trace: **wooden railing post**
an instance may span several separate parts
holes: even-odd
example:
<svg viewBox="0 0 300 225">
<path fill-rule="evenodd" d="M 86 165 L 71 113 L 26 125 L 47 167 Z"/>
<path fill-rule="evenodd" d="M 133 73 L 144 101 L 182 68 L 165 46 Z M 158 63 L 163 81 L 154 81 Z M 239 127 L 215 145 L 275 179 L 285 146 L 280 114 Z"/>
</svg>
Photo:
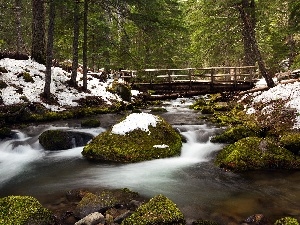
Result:
<svg viewBox="0 0 300 225">
<path fill-rule="evenodd" d="M 214 81 L 214 77 L 215 69 L 213 68 L 211 68 L 211 80 L 210 87 L 211 91 L 213 91 Z"/>
<path fill-rule="evenodd" d="M 237 69 L 235 66 L 234 71 L 234 88 L 238 87 L 237 86 Z"/>
</svg>

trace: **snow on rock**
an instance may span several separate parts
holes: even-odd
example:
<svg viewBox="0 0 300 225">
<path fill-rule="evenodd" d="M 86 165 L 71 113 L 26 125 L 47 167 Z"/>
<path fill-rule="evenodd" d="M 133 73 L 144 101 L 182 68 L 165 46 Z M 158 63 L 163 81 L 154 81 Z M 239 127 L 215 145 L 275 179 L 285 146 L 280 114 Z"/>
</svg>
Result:
<svg viewBox="0 0 300 225">
<path fill-rule="evenodd" d="M 255 104 L 258 103 L 263 103 L 265 106 L 263 110 L 263 113 L 267 113 L 273 110 L 272 103 L 272 101 L 281 100 L 285 101 L 285 107 L 288 108 L 292 108 L 296 110 L 297 112 L 296 123 L 295 121 L 294 128 L 299 130 L 300 126 L 300 82 L 298 81 L 293 83 L 277 84 L 278 85 L 266 91 L 250 94 L 243 97 L 252 97 L 252 101 L 251 104 L 246 107 L 246 111 L 249 115 L 256 112 L 255 108 Z"/>
<path fill-rule="evenodd" d="M 148 128 L 150 125 L 154 127 L 156 127 L 157 122 L 161 121 L 160 120 L 157 116 L 151 114 L 145 113 L 133 113 L 126 117 L 126 119 L 117 124 L 112 127 L 112 131 L 110 131 L 114 134 L 124 135 L 127 133 L 132 131 L 136 129 L 140 129 L 146 132 L 150 132 Z"/>
<path fill-rule="evenodd" d="M 45 72 L 46 70 L 45 66 L 38 63 L 30 59 L 28 60 L 17 60 L 5 58 L 0 60 L 0 67 L 5 67 L 8 71 L 8 73 L 2 73 L 0 80 L 4 81 L 8 86 L 0 90 L 0 95 L 5 105 L 8 105 L 20 103 L 24 103 L 24 100 L 19 97 L 24 96 L 31 102 L 41 102 L 46 107 L 54 111 L 58 111 L 65 110 L 65 107 L 70 106 L 78 106 L 78 103 L 74 101 L 87 96 L 101 96 L 104 101 L 108 104 L 111 104 L 111 100 L 121 101 L 120 97 L 107 91 L 106 92 L 106 87 L 113 82 L 112 78 L 105 83 L 100 81 L 98 79 L 88 75 L 88 88 L 90 93 L 79 92 L 75 88 L 66 86 L 66 82 L 70 79 L 70 74 L 58 67 L 52 67 L 52 80 L 50 88 L 51 92 L 58 100 L 59 106 L 49 105 L 41 101 L 40 96 L 44 89 Z M 22 76 L 18 76 L 20 73 L 28 72 L 35 82 L 25 82 Z M 77 79 L 78 85 L 82 87 L 82 74 L 78 72 Z M 18 93 L 18 89 L 22 89 L 22 94 Z"/>
</svg>

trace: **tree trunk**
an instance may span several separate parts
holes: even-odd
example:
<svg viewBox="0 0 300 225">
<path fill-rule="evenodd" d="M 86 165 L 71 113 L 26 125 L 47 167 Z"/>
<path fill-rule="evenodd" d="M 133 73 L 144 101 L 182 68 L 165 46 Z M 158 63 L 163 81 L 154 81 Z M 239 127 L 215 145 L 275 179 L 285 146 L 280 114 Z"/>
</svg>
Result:
<svg viewBox="0 0 300 225">
<path fill-rule="evenodd" d="M 49 0 L 49 16 L 48 33 L 47 48 L 46 65 L 45 84 L 44 89 L 44 93 L 43 93 L 45 98 L 50 99 L 51 95 L 50 89 L 51 81 L 51 71 L 53 52 L 53 47 L 54 35 L 54 31 L 55 11 L 55 4 L 54 0 Z"/>
<path fill-rule="evenodd" d="M 23 52 L 24 48 L 24 43 L 22 35 L 23 35 L 22 32 L 21 14 L 22 4 L 22 0 L 15 0 L 15 21 L 16 25 L 17 41 L 17 53 Z"/>
<path fill-rule="evenodd" d="M 244 66 L 254 66 L 256 61 L 255 54 L 254 50 L 251 43 L 251 40 L 248 34 L 247 29 L 243 25 L 242 32 L 244 48 L 244 58 L 243 62 Z M 249 3 L 249 0 L 243 0 L 242 3 L 244 9 L 248 9 L 247 10 L 249 13 L 249 20 L 254 30 L 256 26 L 255 11 L 255 5 L 254 0 L 251 0 Z"/>
<path fill-rule="evenodd" d="M 87 91 L 87 36 L 88 28 L 87 30 L 88 22 L 88 0 L 84 0 L 84 27 L 83 31 L 84 35 L 83 40 L 83 90 L 86 91 Z"/>
<path fill-rule="evenodd" d="M 255 34 L 255 30 L 252 24 L 251 19 L 249 15 L 246 11 L 244 7 L 244 4 L 239 4 L 241 5 L 237 5 L 243 24 L 243 25 L 248 37 L 249 37 L 249 41 L 251 42 L 251 46 L 255 55 L 255 57 L 258 63 L 259 69 L 262 75 L 265 79 L 268 87 L 270 88 L 275 86 L 275 84 L 272 78 L 268 73 L 264 62 L 258 46 Z"/>
<path fill-rule="evenodd" d="M 44 0 L 32 0 L 32 11 L 33 15 L 32 24 L 32 42 L 31 57 L 39 63 L 44 64 L 45 64 L 45 42 L 46 44 L 45 37 L 45 11 Z"/>
<path fill-rule="evenodd" d="M 76 83 L 78 64 L 78 55 L 79 49 L 78 51 L 79 39 L 79 0 L 74 0 L 74 21 L 73 40 L 73 55 L 72 68 L 72 72 L 71 77 L 70 84 L 75 87 L 77 86 L 77 81 Z"/>
</svg>

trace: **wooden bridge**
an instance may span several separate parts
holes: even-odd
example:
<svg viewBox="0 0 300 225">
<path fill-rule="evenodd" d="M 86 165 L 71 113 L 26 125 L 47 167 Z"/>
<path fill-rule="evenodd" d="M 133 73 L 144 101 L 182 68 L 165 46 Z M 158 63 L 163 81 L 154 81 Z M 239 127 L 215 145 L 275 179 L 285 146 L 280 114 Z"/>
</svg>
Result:
<svg viewBox="0 0 300 225">
<path fill-rule="evenodd" d="M 186 97 L 198 95 L 202 94 L 217 93 L 248 90 L 254 87 L 255 83 L 259 79 L 259 74 L 256 72 L 257 68 L 253 66 L 245 66 L 241 67 L 218 67 L 196 68 L 172 69 L 147 69 L 137 72 L 138 71 L 121 70 L 121 77 L 127 82 L 131 84 L 133 89 L 136 89 L 142 92 L 151 92 L 152 95 L 161 95 L 166 96 L 166 98 L 182 96 Z"/>
</svg>

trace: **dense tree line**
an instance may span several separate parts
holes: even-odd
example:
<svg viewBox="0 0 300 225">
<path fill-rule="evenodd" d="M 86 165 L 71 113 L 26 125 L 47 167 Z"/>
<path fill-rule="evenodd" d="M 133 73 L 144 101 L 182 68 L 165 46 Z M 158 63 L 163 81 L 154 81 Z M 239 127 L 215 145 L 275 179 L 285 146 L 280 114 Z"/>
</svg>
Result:
<svg viewBox="0 0 300 225">
<path fill-rule="evenodd" d="M 0 51 L 12 51 L 30 54 L 34 59 L 42 63 L 46 63 L 46 57 L 61 62 L 70 58 L 73 63 L 73 72 L 70 84 L 76 85 L 76 69 L 79 63 L 84 65 L 85 73 L 88 67 L 96 70 L 103 67 L 107 69 L 129 68 L 134 69 L 154 67 L 161 68 L 212 66 L 258 65 L 261 71 L 266 78 L 269 86 L 275 85 L 268 78 L 280 69 L 280 61 L 289 59 L 289 67 L 296 68 L 300 66 L 299 44 L 300 40 L 300 1 L 288 0 L 221 0 L 76 0 L 68 0 L 64 1 L 52 0 L 10 0 L 6 1 L 0 0 Z"/>
</svg>

